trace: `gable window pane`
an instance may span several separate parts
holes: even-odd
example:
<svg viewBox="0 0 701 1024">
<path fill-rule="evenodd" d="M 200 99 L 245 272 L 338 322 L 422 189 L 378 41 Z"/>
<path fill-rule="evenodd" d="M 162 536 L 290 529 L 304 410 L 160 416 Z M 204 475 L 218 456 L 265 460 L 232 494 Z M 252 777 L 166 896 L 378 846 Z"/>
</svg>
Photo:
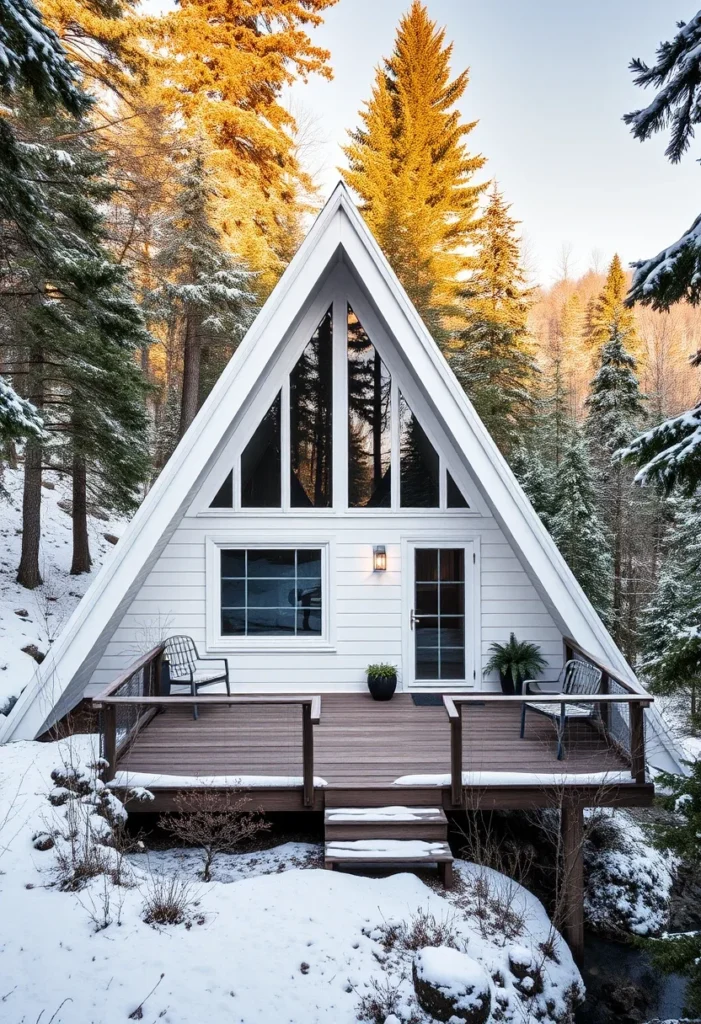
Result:
<svg viewBox="0 0 701 1024">
<path fill-rule="evenodd" d="M 347 334 L 349 428 L 349 449 L 348 482 L 350 507 L 378 507 L 387 508 L 391 506 L 391 377 L 377 351 L 350 307 L 348 307 Z"/>
<path fill-rule="evenodd" d="M 223 636 L 318 637 L 322 636 L 322 553 L 320 549 L 228 549 L 221 551 L 221 628 Z"/>
<path fill-rule="evenodd" d="M 248 443 L 241 456 L 241 505 L 245 508 L 281 508 L 281 440 L 280 431 L 281 409 L 281 393 L 276 398 Z"/>
<path fill-rule="evenodd" d="M 210 505 L 211 508 L 225 508 L 229 509 L 233 507 L 233 474 L 229 472 L 223 483 Z"/>
<path fill-rule="evenodd" d="M 455 508 L 470 508 L 468 503 L 458 486 L 455 482 L 450 472 L 447 472 L 447 507 L 452 509 Z"/>
<path fill-rule="evenodd" d="M 439 508 L 439 456 L 405 399 L 400 392 L 399 398 L 400 432 L 400 505 L 404 508 Z"/>
<path fill-rule="evenodd" d="M 330 507 L 332 503 L 332 311 L 329 309 L 290 375 L 291 506 L 296 508 L 313 507 Z"/>
</svg>

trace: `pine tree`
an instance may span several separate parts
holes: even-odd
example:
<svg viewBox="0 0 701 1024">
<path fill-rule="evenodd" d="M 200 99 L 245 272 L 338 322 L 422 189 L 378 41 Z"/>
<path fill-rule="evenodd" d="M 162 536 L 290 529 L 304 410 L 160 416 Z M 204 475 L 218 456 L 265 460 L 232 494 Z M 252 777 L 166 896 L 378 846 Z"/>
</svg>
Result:
<svg viewBox="0 0 701 1024">
<path fill-rule="evenodd" d="M 677 33 L 671 42 L 664 42 L 658 47 L 656 63 L 650 66 L 638 58 L 630 63 L 636 85 L 646 88 L 651 86 L 658 90 L 649 106 L 624 115 L 624 119 L 637 139 L 644 141 L 671 125 L 671 137 L 665 154 L 673 164 L 678 163 L 689 147 L 701 118 L 701 11 L 687 23 L 679 22 Z M 701 299 L 701 215 L 684 235 L 653 258 L 637 262 L 629 299 L 665 310 L 682 298 L 696 305 Z"/>
<path fill-rule="evenodd" d="M 550 522 L 551 533 L 561 552 L 587 596 L 599 614 L 606 620 L 610 606 L 610 590 L 611 560 L 604 528 L 598 512 L 593 470 L 586 442 L 580 431 L 575 428 L 563 452 L 556 476 L 554 501 L 555 509 Z"/>
<path fill-rule="evenodd" d="M 632 474 L 614 454 L 634 437 L 643 421 L 644 407 L 636 371 L 636 361 L 626 348 L 621 321 L 614 315 L 609 327 L 608 341 L 601 347 L 599 368 L 592 382 L 586 404 L 588 412 L 586 427 L 597 472 L 597 489 L 613 557 L 613 582 L 611 622 L 614 637 L 632 661 L 635 653 L 636 639 L 635 623 L 640 585 L 635 556 L 636 538 L 642 531 L 643 496 L 631 488 Z"/>
<path fill-rule="evenodd" d="M 243 265 L 223 250 L 219 234 L 211 222 L 211 202 L 215 193 L 211 182 L 212 174 L 207 170 L 202 148 L 198 146 L 180 173 L 172 212 L 161 235 L 157 266 L 164 278 L 151 298 L 162 319 L 174 322 L 183 339 L 183 364 L 179 436 L 183 435 L 195 416 L 203 397 L 202 384 L 212 385 L 226 360 L 230 356 L 252 321 L 255 309 L 255 300 L 251 290 L 252 276 Z M 203 356 L 210 361 L 210 380 L 202 381 Z M 211 365 L 218 351 L 215 367 Z"/>
<path fill-rule="evenodd" d="M 100 208 L 111 192 L 102 158 L 95 153 L 84 123 L 58 111 L 48 116 L 33 100 L 14 104 L 12 122 L 22 160 L 8 178 L 16 188 L 0 196 L 3 260 L 0 275 L 0 306 L 7 331 L 2 339 L 8 355 L 3 360 L 14 387 L 39 410 L 44 421 L 44 437 L 29 437 L 25 446 L 22 551 L 17 581 L 30 588 L 41 583 L 39 564 L 42 471 L 47 467 L 71 473 L 81 432 L 87 437 L 99 435 L 99 420 L 104 418 L 115 434 L 129 425 L 120 422 L 116 399 L 118 388 L 114 372 L 119 359 L 123 374 L 131 379 L 133 401 L 138 403 L 139 393 L 131 374 L 131 349 L 150 340 L 130 290 L 125 268 L 117 265 L 104 247 Z M 107 443 L 91 464 L 85 451 L 74 486 L 74 571 L 89 569 L 85 515 L 88 499 L 80 500 L 90 474 L 107 479 L 112 468 L 119 480 L 127 475 L 125 465 L 136 456 L 146 429 L 142 418 L 132 436 L 124 445 Z M 13 197 L 23 192 L 32 199 L 27 218 L 21 204 L 13 204 Z M 102 393 L 102 405 L 89 404 L 91 396 Z M 76 409 L 82 426 L 77 428 Z"/>
<path fill-rule="evenodd" d="M 468 284 L 461 291 L 468 327 L 458 335 L 463 350 L 454 354 L 452 361 L 455 371 L 483 421 L 502 450 L 507 453 L 518 442 L 534 413 L 534 389 L 537 373 L 527 326 L 531 297 L 521 265 L 520 247 L 516 232 L 517 222 L 509 214 L 509 207 L 495 184 L 490 194 L 484 217 L 475 235 L 477 247 Z"/>
<path fill-rule="evenodd" d="M 160 58 L 156 101 L 191 140 L 202 135 L 207 140 L 209 169 L 215 172 L 216 193 L 212 217 L 224 238 L 231 237 L 230 249 L 263 274 L 263 284 L 269 288 L 281 273 L 289 254 L 290 222 L 301 217 L 311 182 L 297 159 L 293 118 L 283 101 L 284 91 L 297 79 L 306 80 L 314 72 L 330 78 L 327 51 L 312 44 L 306 29 L 321 24 L 323 12 L 338 0 L 183 0 L 157 20 L 153 28 Z"/>
<path fill-rule="evenodd" d="M 537 430 L 533 430 L 525 439 L 523 443 L 513 450 L 509 458 L 510 465 L 537 514 L 545 526 L 549 529 L 555 505 L 555 477 L 552 467 L 544 456 L 542 441 Z"/>
<path fill-rule="evenodd" d="M 472 184 L 474 175 L 484 164 L 484 158 L 468 154 L 465 142 L 475 123 L 462 123 L 455 107 L 469 84 L 467 70 L 450 80 L 451 45 L 445 44 L 445 33 L 429 17 L 424 3 L 414 0 L 409 11 L 399 23 L 393 54 L 378 67 L 371 98 L 359 115 L 363 125 L 350 133 L 350 142 L 344 149 L 350 168 L 341 173 L 360 198 L 364 215 L 390 262 L 434 336 L 443 339 L 443 318 L 452 308 L 459 286 L 459 273 L 468 265 L 464 247 L 471 242 L 477 222 L 479 197 L 485 186 Z"/>
<path fill-rule="evenodd" d="M 588 318 L 587 343 L 593 349 L 597 350 L 609 340 L 613 327 L 621 334 L 626 348 L 636 354 L 639 348 L 634 315 L 632 311 L 625 303 L 628 290 L 626 276 L 619 257 L 616 253 L 609 267 L 605 283 L 602 291 L 594 303 Z"/>
<path fill-rule="evenodd" d="M 698 588 L 701 577 L 701 495 L 670 499 L 671 520 L 665 536 L 663 558 L 654 594 L 643 615 L 640 629 L 645 672 L 653 692 L 675 695 L 680 698 L 685 716 L 696 726 L 700 726 L 698 696 L 701 685 L 701 593 Z"/>
<path fill-rule="evenodd" d="M 688 775 L 661 773 L 655 779 L 662 792 L 668 794 L 665 802 L 670 812 L 661 824 L 655 826 L 656 845 L 663 850 L 670 850 L 681 860 L 692 868 L 701 862 L 701 758 L 688 763 Z M 680 974 L 690 980 L 684 996 L 683 1018 L 698 1019 L 701 1014 L 701 930 L 665 934 L 659 939 L 645 941 L 645 948 L 656 968 L 669 973 Z"/>
</svg>

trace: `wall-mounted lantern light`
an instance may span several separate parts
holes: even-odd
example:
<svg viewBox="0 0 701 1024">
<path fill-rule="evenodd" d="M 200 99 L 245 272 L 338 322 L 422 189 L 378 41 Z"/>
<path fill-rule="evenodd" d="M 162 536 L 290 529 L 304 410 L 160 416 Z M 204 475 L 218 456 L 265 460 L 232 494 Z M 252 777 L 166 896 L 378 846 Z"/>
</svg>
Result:
<svg viewBox="0 0 701 1024">
<path fill-rule="evenodd" d="M 379 545 L 374 547 L 373 552 L 373 567 L 374 571 L 385 571 L 387 567 L 387 562 L 386 549 L 384 545 Z"/>
</svg>

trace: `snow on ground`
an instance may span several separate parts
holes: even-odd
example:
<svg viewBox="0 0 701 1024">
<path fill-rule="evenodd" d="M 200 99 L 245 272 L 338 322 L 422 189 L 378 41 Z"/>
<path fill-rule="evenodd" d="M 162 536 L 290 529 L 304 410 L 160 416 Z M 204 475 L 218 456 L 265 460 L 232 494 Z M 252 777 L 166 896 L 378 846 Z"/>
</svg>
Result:
<svg viewBox="0 0 701 1024">
<path fill-rule="evenodd" d="M 535 897 L 500 874 L 457 861 L 458 884 L 450 894 L 428 886 L 414 874 L 400 873 L 382 878 L 318 870 L 320 848 L 296 843 L 259 853 L 231 855 L 215 863 L 215 882 L 194 881 L 198 856 L 191 850 L 157 850 L 130 856 L 135 886 L 115 887 L 103 874 L 75 893 L 57 890 L 55 850 L 35 850 L 31 839 L 36 832 L 50 829 L 52 816 L 64 811 L 49 804 L 50 772 L 69 756 L 90 763 L 92 737 L 76 737 L 58 744 L 16 743 L 0 747 L 0 1014 L 3 1024 L 32 1024 L 39 1018 L 59 1024 L 122 1024 L 130 1018 L 182 1024 L 353 1024 L 362 1005 L 368 1013 L 380 1002 L 382 1023 L 393 1013 L 397 1022 L 429 1022 L 414 998 L 411 973 L 418 923 L 422 929 L 420 946 L 455 945 L 486 968 L 500 1020 L 522 1024 L 569 1020 L 568 996 L 582 984 L 565 943 L 552 931 L 543 907 Z M 144 900 L 159 878 L 179 880 L 194 901 L 187 924 L 153 927 L 143 922 Z M 509 967 L 526 959 L 531 955 L 538 982 L 531 985 Z M 110 900 L 113 922 L 100 931 L 94 925 L 106 893 Z M 425 928 L 440 932 L 435 941 L 426 941 Z"/>
<path fill-rule="evenodd" d="M 38 665 L 31 655 L 21 650 L 33 644 L 42 654 L 46 652 L 73 611 L 100 567 L 114 550 L 114 545 L 107 541 L 104 534 L 120 537 L 126 525 L 126 520 L 89 518 L 90 547 L 93 563 L 92 573 L 70 577 L 72 551 L 70 514 L 59 507 L 59 502 L 70 502 L 70 482 L 53 473 L 44 473 L 45 485 L 42 489 L 42 540 L 40 564 L 44 585 L 31 592 L 15 582 L 21 547 L 21 527 L 22 471 L 6 469 L 1 482 L 9 496 L 0 495 L 0 710 L 29 683 Z"/>
</svg>

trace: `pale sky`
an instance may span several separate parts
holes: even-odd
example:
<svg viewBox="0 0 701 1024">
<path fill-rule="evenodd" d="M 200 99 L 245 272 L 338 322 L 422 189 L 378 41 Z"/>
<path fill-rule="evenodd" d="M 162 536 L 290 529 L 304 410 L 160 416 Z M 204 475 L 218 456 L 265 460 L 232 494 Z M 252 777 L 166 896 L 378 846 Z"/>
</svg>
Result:
<svg viewBox="0 0 701 1024">
<path fill-rule="evenodd" d="M 699 8 L 696 0 L 463 0 L 428 0 L 429 15 L 447 28 L 447 38 L 454 41 L 453 70 L 470 67 L 470 83 L 460 106 L 465 121 L 480 120 L 467 145 L 489 158 L 483 176 L 496 177 L 522 226 L 535 278 L 546 285 L 555 278 L 563 244 L 572 243 L 572 274 L 583 273 L 596 259 L 603 266 L 617 250 L 625 263 L 655 254 L 682 234 L 701 210 L 701 143 L 692 149 L 680 166 L 672 166 L 663 155 L 667 139 L 661 135 L 643 144 L 634 140 L 620 118 L 624 113 L 648 104 L 653 93 L 634 87 L 627 62 L 638 55 L 651 64 L 658 43 L 673 36 L 677 20 L 689 20 Z M 325 24 L 313 33 L 314 41 L 330 50 L 335 78 L 330 84 L 316 79 L 293 88 L 292 109 L 310 113 L 323 140 L 314 156 L 325 198 L 336 183 L 346 128 L 356 126 L 358 109 L 370 93 L 374 68 L 391 50 L 398 20 L 410 0 L 342 0 L 326 13 Z"/>
</svg>

